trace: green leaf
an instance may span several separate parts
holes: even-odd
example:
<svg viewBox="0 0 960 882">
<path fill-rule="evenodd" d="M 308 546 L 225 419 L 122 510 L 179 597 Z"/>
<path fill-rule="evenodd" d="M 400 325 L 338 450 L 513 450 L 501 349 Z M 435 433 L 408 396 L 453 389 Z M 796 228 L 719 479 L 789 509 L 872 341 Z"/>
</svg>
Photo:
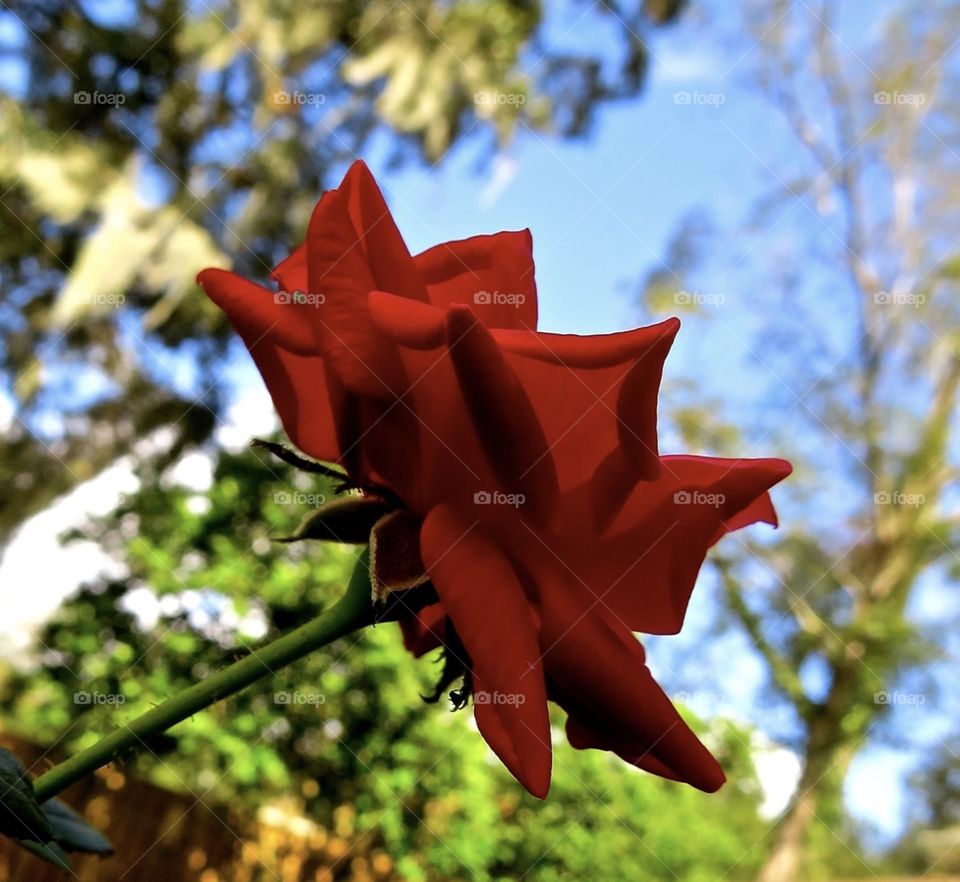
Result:
<svg viewBox="0 0 960 882">
<path fill-rule="evenodd" d="M 54 842 L 42 843 L 29 840 L 18 840 L 18 844 L 25 849 L 35 854 L 45 860 L 64 870 L 71 870 L 71 865 L 68 856 L 64 850 Z"/>
<path fill-rule="evenodd" d="M 28 839 L 45 842 L 52 838 L 52 833 L 48 822 L 34 796 L 32 783 L 26 769 L 20 760 L 8 750 L 0 748 L 0 833 L 16 839 Z"/>
<path fill-rule="evenodd" d="M 55 798 L 42 804 L 42 810 L 48 821 L 55 841 L 67 851 L 76 851 L 106 855 L 113 853 L 112 845 L 109 840 L 85 821 L 83 817 L 67 804 Z"/>
</svg>

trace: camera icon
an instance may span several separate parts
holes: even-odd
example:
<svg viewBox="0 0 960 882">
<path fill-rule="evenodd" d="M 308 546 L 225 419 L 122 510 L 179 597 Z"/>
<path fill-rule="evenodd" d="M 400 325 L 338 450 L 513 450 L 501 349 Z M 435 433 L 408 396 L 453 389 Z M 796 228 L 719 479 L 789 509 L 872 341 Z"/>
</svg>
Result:
<svg viewBox="0 0 960 882">
<path fill-rule="evenodd" d="M 474 299 L 474 303 L 480 305 L 488 305 L 492 303 L 493 296 L 490 292 L 484 291 L 475 292 Z"/>
<path fill-rule="evenodd" d="M 278 491 L 273 494 L 273 500 L 275 504 L 288 505 L 293 502 L 293 495 L 288 491 Z"/>
<path fill-rule="evenodd" d="M 285 291 L 279 291 L 274 293 L 274 303 L 280 305 L 288 305 L 295 302 L 293 293 Z"/>
<path fill-rule="evenodd" d="M 690 104 L 692 100 L 692 94 L 688 91 L 677 91 L 673 96 L 675 104 L 686 105 Z"/>
<path fill-rule="evenodd" d="M 73 699 L 75 704 L 82 705 L 87 705 L 92 703 L 92 697 L 91 693 L 84 691 L 74 693 Z"/>
<path fill-rule="evenodd" d="M 879 691 L 874 694 L 874 704 L 887 704 L 890 702 L 890 698 L 889 694 L 885 691 Z"/>
<path fill-rule="evenodd" d="M 891 93 L 887 91 L 881 91 L 874 94 L 874 103 L 880 105 L 887 105 L 891 104 L 892 98 Z"/>
<path fill-rule="evenodd" d="M 874 503 L 877 505 L 889 505 L 892 501 L 892 495 L 888 492 L 879 492 L 874 495 Z"/>
<path fill-rule="evenodd" d="M 282 90 L 274 93 L 273 100 L 274 104 L 283 105 L 288 105 L 292 103 L 292 98 L 291 93 Z"/>
<path fill-rule="evenodd" d="M 483 105 L 491 103 L 491 96 L 489 92 L 485 91 L 481 91 L 474 94 L 474 102 L 479 105 Z"/>
<path fill-rule="evenodd" d="M 677 491 L 674 495 L 673 500 L 676 505 L 689 505 L 692 501 L 692 497 L 689 491 Z"/>
<path fill-rule="evenodd" d="M 692 302 L 692 296 L 689 292 L 681 291 L 674 294 L 674 303 L 677 305 L 690 305 Z"/>
<path fill-rule="evenodd" d="M 90 104 L 92 99 L 90 93 L 86 91 L 78 91 L 74 93 L 73 100 L 75 104 L 82 105 Z"/>
<path fill-rule="evenodd" d="M 274 694 L 274 703 L 282 705 L 289 704 L 290 702 L 290 693 L 285 691 L 281 691 Z"/>
<path fill-rule="evenodd" d="M 483 691 L 478 691 L 473 694 L 474 703 L 478 705 L 483 705 L 491 703 L 491 698 L 490 693 Z"/>
<path fill-rule="evenodd" d="M 486 491 L 479 491 L 474 494 L 474 504 L 481 505 L 489 505 L 492 501 L 492 495 Z"/>
</svg>

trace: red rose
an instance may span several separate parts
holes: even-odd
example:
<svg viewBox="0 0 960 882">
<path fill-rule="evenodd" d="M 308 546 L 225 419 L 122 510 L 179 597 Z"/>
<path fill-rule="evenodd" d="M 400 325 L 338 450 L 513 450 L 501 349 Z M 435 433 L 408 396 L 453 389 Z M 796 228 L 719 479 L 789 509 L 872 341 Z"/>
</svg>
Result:
<svg viewBox="0 0 960 882">
<path fill-rule="evenodd" d="M 725 775 L 650 675 L 634 631 L 661 634 L 678 632 L 705 552 L 726 532 L 760 521 L 777 524 L 767 490 L 791 472 L 788 462 L 772 459 L 742 460 L 658 455 L 656 411 L 662 364 L 680 324 L 676 319 L 622 333 L 589 337 L 538 332 L 531 236 L 527 230 L 446 243 L 411 257 L 365 164 L 355 162 L 340 187 L 324 194 L 310 221 L 306 242 L 274 271 L 278 294 L 218 268 L 203 271 L 198 280 L 210 297 L 225 310 L 259 366 L 289 438 L 307 455 L 344 466 L 352 482 L 365 487 L 373 511 L 372 576 L 384 591 L 431 582 L 439 600 L 401 619 L 406 644 L 417 656 L 440 646 L 465 670 L 479 731 L 529 792 L 542 798 L 548 792 L 552 759 L 547 699 L 568 712 L 567 735 L 574 747 L 610 749 L 642 769 L 713 792 Z"/>
</svg>

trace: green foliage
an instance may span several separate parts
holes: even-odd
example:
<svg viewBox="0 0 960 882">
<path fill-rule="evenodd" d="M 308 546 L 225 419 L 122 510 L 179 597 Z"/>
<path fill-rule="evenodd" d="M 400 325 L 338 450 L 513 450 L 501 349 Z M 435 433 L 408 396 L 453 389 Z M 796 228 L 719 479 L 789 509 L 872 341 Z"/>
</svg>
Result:
<svg viewBox="0 0 960 882">
<path fill-rule="evenodd" d="M 393 856 L 404 879 L 509 880 L 528 874 L 539 879 L 677 878 L 686 882 L 749 878 L 760 854 L 749 850 L 764 828 L 757 814 L 759 790 L 748 752 L 749 734 L 733 724 L 714 724 L 706 735 L 732 778 L 721 794 L 708 795 L 640 773 L 603 753 L 567 747 L 557 718 L 554 787 L 546 803 L 529 797 L 490 754 L 467 711 L 455 713 L 424 701 L 440 671 L 436 660 L 415 660 L 404 651 L 396 625 L 384 624 L 339 642 L 180 724 L 122 761 L 159 783 L 208 798 L 254 806 L 291 793 L 301 794 L 307 815 L 330 827 L 349 809 L 354 836 L 370 836 Z M 126 577 L 88 586 L 64 607 L 42 634 L 41 668 L 9 679 L 2 696 L 22 734 L 46 742 L 65 731 L 62 748 L 71 752 L 91 743 L 109 727 L 139 713 L 338 598 L 355 551 L 319 543 L 280 544 L 269 539 L 288 534 L 329 487 L 251 451 L 220 456 L 211 488 L 202 495 L 143 470 L 141 490 L 127 498 L 120 510 L 85 531 L 125 562 Z M 152 597 L 161 605 L 157 621 L 140 623 L 128 608 L 133 599 L 144 610 Z M 268 625 L 264 634 L 251 625 L 260 616 Z"/>
</svg>

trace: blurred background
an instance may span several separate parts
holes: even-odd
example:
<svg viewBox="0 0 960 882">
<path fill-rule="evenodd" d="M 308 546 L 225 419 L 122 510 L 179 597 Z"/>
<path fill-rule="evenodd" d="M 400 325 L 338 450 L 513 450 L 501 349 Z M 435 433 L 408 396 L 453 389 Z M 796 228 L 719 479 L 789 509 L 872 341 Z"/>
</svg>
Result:
<svg viewBox="0 0 960 882">
<path fill-rule="evenodd" d="M 280 437 L 268 398 L 243 347 L 193 282 L 198 268 L 229 265 L 260 281 L 302 238 L 313 203 L 361 155 L 376 173 L 411 251 L 475 233 L 532 228 L 543 331 L 603 333 L 678 314 L 685 324 L 667 364 L 661 408 L 661 450 L 791 458 L 797 471 L 775 495 L 783 526 L 725 537 L 705 566 L 682 636 L 647 640 L 651 667 L 728 769 L 729 785 L 712 797 L 640 774 L 605 754 L 572 751 L 558 737 L 553 791 L 544 804 L 525 795 L 488 752 L 467 714 L 424 703 L 438 668 L 408 657 L 392 624 L 344 641 L 176 727 L 66 795 L 117 843 L 115 858 L 76 860 L 78 879 L 215 880 L 838 880 L 960 879 L 960 705 L 956 685 L 960 579 L 957 409 L 960 380 L 960 112 L 957 108 L 960 2 L 817 2 L 429 0 L 244 0 L 6 0 L 0 9 L 0 548 L 0 732 L 37 773 L 112 727 L 307 617 L 339 595 L 352 562 L 351 549 L 276 545 L 330 490 L 246 448 L 252 436 Z M 0 850 L 0 880 L 60 878 L 32 858 Z"/>
</svg>

